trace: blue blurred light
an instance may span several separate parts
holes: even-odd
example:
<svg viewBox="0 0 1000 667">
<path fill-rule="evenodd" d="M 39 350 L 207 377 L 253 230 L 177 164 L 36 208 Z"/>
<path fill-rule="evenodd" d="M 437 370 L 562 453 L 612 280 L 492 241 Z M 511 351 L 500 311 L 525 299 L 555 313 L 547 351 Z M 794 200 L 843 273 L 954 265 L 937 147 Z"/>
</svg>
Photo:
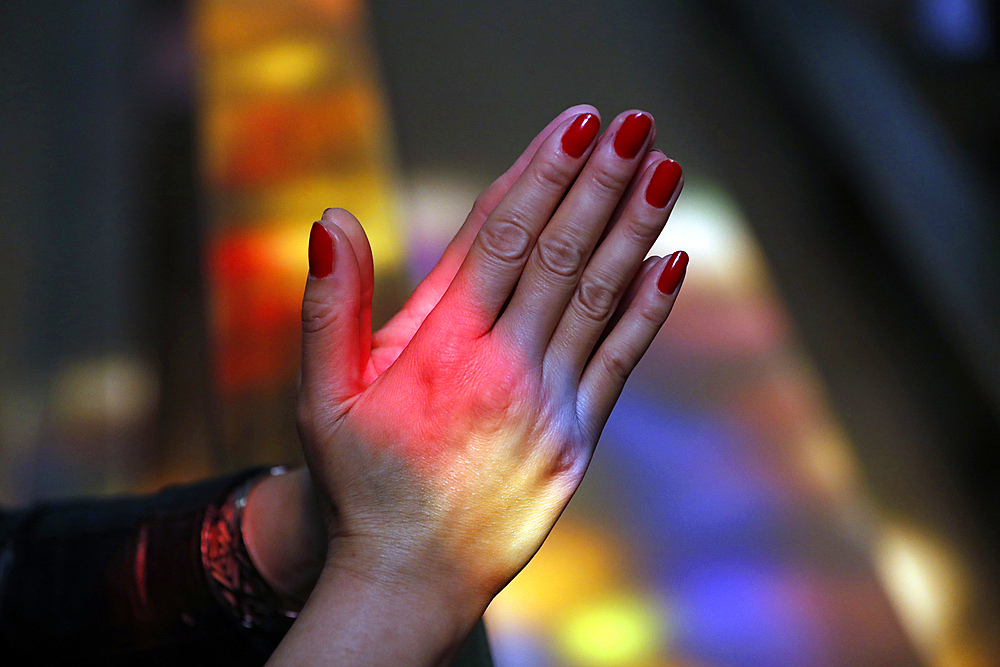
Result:
<svg viewBox="0 0 1000 667">
<path fill-rule="evenodd" d="M 782 522 L 788 502 L 781 497 L 782 491 L 756 477 L 747 464 L 747 452 L 754 449 L 746 435 L 726 426 L 719 417 L 688 412 L 678 412 L 629 392 L 622 397 L 605 430 L 601 448 L 609 453 L 608 466 L 620 468 L 616 477 L 629 480 L 620 491 L 633 497 L 628 506 L 637 513 L 632 518 L 641 526 L 637 529 L 657 543 L 676 545 L 736 540 L 743 543 L 746 536 L 770 531 L 776 523 Z"/>
<path fill-rule="evenodd" d="M 786 569 L 747 560 L 734 559 L 730 561 L 702 562 L 698 567 L 677 573 L 671 591 L 677 610 L 675 637 L 678 649 L 687 655 L 695 656 L 710 664 L 728 667 L 786 667 L 823 664 L 824 641 L 823 632 L 815 613 L 808 613 L 808 600 L 795 599 L 801 587 L 795 584 L 796 574 Z"/>
<path fill-rule="evenodd" d="M 490 632 L 489 642 L 494 661 L 495 667 L 553 667 L 548 648 L 540 636 L 532 635 L 512 631 Z"/>
<path fill-rule="evenodd" d="M 987 4 L 984 0 L 917 0 L 915 8 L 918 29 L 929 48 L 942 57 L 961 60 L 974 60 L 987 56 L 991 48 L 992 37 L 990 33 L 989 12 Z"/>
</svg>

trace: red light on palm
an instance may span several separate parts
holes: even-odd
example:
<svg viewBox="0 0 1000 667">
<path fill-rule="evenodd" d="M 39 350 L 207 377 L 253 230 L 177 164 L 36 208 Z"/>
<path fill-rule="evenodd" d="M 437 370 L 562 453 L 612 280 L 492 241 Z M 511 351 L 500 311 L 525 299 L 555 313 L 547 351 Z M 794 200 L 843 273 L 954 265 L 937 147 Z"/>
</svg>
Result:
<svg viewBox="0 0 1000 667">
<path fill-rule="evenodd" d="M 304 359 L 299 421 L 310 470 L 332 504 L 331 554 L 344 554 L 345 566 L 382 578 L 415 578 L 457 588 L 487 603 L 535 553 L 582 479 L 603 426 L 627 378 L 669 312 L 686 264 L 686 255 L 642 260 L 660 231 L 681 185 L 678 169 L 671 198 L 648 197 L 652 176 L 665 157 L 649 150 L 654 133 L 647 131 L 639 151 L 623 154 L 613 145 L 617 131 L 648 116 L 624 113 L 594 145 L 599 124 L 590 107 L 567 110 L 541 133 L 513 167 L 483 194 L 441 260 L 397 316 L 371 338 L 372 258 L 361 224 L 344 210 L 328 209 L 314 239 L 313 268 L 304 303 Z"/>
</svg>

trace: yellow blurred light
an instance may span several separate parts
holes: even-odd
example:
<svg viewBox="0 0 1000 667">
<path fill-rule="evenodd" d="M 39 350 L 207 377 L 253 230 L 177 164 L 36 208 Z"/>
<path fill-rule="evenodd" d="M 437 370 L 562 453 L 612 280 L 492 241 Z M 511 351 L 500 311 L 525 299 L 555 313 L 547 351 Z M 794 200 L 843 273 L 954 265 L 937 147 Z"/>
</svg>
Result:
<svg viewBox="0 0 1000 667">
<path fill-rule="evenodd" d="M 846 437 L 832 425 L 825 428 L 817 428 L 806 433 L 798 449 L 805 472 L 829 498 L 843 501 L 855 498 L 859 492 L 857 485 L 860 473 Z"/>
<path fill-rule="evenodd" d="M 565 516 L 554 528 L 539 551 L 523 570 L 494 600 L 486 614 L 491 629 L 498 632 L 515 631 L 519 628 L 530 628 L 532 632 L 546 631 L 549 626 L 557 623 L 590 600 L 604 598 L 615 586 L 620 586 L 629 574 L 629 569 L 621 559 L 621 545 L 606 531 L 595 526 L 571 521 Z"/>
<path fill-rule="evenodd" d="M 903 624 L 930 664 L 941 664 L 941 655 L 947 652 L 961 624 L 969 586 L 968 577 L 955 555 L 939 540 L 910 526 L 888 522 L 876 544 L 876 563 L 885 585 Z"/>
<path fill-rule="evenodd" d="M 309 8 L 316 15 L 324 17 L 336 23 L 346 23 L 353 20 L 357 20 L 361 4 L 360 0 L 298 0 L 302 5 Z"/>
<path fill-rule="evenodd" d="M 231 52 L 248 44 L 257 44 L 277 34 L 285 35 L 304 29 L 303 18 L 307 17 L 307 29 L 330 35 L 338 29 L 353 27 L 363 20 L 364 8 L 359 0 L 200 0 L 195 3 L 195 16 L 194 27 L 198 45 L 205 52 L 213 54 Z"/>
<path fill-rule="evenodd" d="M 396 223 L 396 190 L 388 174 L 373 170 L 350 176 L 336 176 L 322 175 L 289 183 L 261 203 L 262 214 L 279 225 L 302 230 L 302 221 L 317 221 L 325 208 L 333 206 L 349 210 L 361 223 L 371 244 L 376 270 L 400 266 L 405 256 L 406 241 L 403 231 Z M 299 259 L 305 258 L 303 245 L 297 250 Z"/>
<path fill-rule="evenodd" d="M 664 643 L 666 631 L 664 613 L 656 601 L 632 595 L 620 595 L 595 602 L 581 608 L 567 619 L 557 634 L 557 646 L 566 663 L 585 667 L 615 667 L 635 664 L 653 660 Z"/>
<path fill-rule="evenodd" d="M 279 12 L 277 6 L 256 2 L 234 2 L 230 0 L 201 0 L 194 4 L 194 30 L 198 47 L 204 54 L 229 53 L 248 44 L 256 44 L 276 33 L 281 27 L 289 25 L 294 16 L 294 3 L 286 3 Z"/>
<path fill-rule="evenodd" d="M 269 93 L 297 93 L 313 88 L 331 73 L 337 64 L 336 53 L 328 44 L 314 40 L 274 42 L 235 57 L 220 59 L 212 80 L 223 87 Z"/>
<path fill-rule="evenodd" d="M 80 360 L 66 365 L 57 375 L 52 390 L 52 408 L 57 423 L 70 430 L 84 426 L 123 428 L 138 424 L 149 418 L 155 408 L 159 393 L 158 381 L 154 370 L 145 360 L 133 355 L 119 353 Z"/>
<path fill-rule="evenodd" d="M 307 244 L 308 234 L 311 223 L 303 225 L 299 220 L 293 225 L 283 225 L 268 229 L 261 230 L 267 252 L 268 262 L 271 266 L 295 277 L 296 281 L 303 282 L 308 268 L 307 253 Z"/>
</svg>

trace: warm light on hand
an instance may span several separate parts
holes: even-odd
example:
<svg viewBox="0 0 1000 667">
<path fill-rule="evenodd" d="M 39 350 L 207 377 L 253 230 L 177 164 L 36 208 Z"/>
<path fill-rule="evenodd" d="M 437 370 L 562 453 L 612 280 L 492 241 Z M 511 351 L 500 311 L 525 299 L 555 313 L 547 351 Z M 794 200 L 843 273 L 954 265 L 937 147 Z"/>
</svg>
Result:
<svg viewBox="0 0 1000 667">
<path fill-rule="evenodd" d="M 345 211 L 331 208 L 313 230 L 310 242 L 310 274 L 303 307 L 304 357 L 298 422 L 312 476 L 331 505 L 331 561 L 362 576 L 400 584 L 413 579 L 455 589 L 487 603 L 535 553 L 581 481 L 606 420 L 629 375 L 669 313 L 685 271 L 687 256 L 643 259 L 665 223 L 682 183 L 679 166 L 650 149 L 655 132 L 648 113 L 629 112 L 616 118 L 602 138 L 595 109 L 578 106 L 563 113 L 540 134 L 510 170 L 485 191 L 437 266 L 387 327 L 371 336 L 372 257 L 361 224 Z"/>
</svg>

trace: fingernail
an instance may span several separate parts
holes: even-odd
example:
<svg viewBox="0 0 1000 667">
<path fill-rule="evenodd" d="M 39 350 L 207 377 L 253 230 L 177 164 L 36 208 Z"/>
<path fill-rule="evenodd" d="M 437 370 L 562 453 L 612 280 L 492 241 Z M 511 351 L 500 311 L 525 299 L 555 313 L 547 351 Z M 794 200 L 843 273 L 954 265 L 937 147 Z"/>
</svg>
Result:
<svg viewBox="0 0 1000 667">
<path fill-rule="evenodd" d="M 562 147 L 565 153 L 574 158 L 581 157 L 593 141 L 600 127 L 600 122 L 594 114 L 587 113 L 579 115 L 564 134 L 562 140 Z"/>
<path fill-rule="evenodd" d="M 685 274 L 689 258 L 687 253 L 683 251 L 676 251 L 669 257 L 657 283 L 659 291 L 664 294 L 669 295 L 674 293 Z"/>
<path fill-rule="evenodd" d="M 315 222 L 310 231 L 308 256 L 309 260 L 309 274 L 317 278 L 324 278 L 332 274 L 334 259 L 334 240 L 329 231 L 319 222 Z"/>
<path fill-rule="evenodd" d="M 647 186 L 645 197 L 648 204 L 657 208 L 664 208 L 669 202 L 677 188 L 682 175 L 682 169 L 676 161 L 668 159 L 657 165 L 653 174 Z"/>
<path fill-rule="evenodd" d="M 618 130 L 614 142 L 614 149 L 621 158 L 630 159 L 635 157 L 644 144 L 652 126 L 652 119 L 649 115 L 642 113 L 634 113 L 625 118 Z"/>
</svg>

